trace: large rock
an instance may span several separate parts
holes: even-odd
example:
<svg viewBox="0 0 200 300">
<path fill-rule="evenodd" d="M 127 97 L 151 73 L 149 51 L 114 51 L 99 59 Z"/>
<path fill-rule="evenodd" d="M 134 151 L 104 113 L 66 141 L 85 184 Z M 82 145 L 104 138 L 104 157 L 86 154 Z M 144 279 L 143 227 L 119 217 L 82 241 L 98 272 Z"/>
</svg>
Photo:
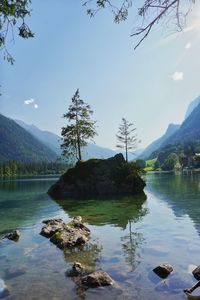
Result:
<svg viewBox="0 0 200 300">
<path fill-rule="evenodd" d="M 42 229 L 40 233 L 42 235 L 48 238 L 50 238 L 50 241 L 56 245 L 61 249 L 69 248 L 84 245 L 88 240 L 90 234 L 90 230 L 82 223 L 82 218 L 79 216 L 73 219 L 70 223 L 66 224 L 64 223 L 62 219 L 52 219 L 43 221 L 45 224 Z"/>
<path fill-rule="evenodd" d="M 43 227 L 41 231 L 40 234 L 48 238 L 52 237 L 58 230 L 63 229 L 65 224 L 64 223 L 62 219 L 52 219 L 48 220 L 45 220 L 42 222 L 46 225 L 44 226 Z"/>
<path fill-rule="evenodd" d="M 71 168 L 63 175 L 60 178 L 53 186 L 51 186 L 48 192 L 51 197 L 55 198 L 78 198 L 114 196 L 121 196 L 132 195 L 137 194 L 143 192 L 144 186 L 145 188 L 145 183 L 132 163 L 128 164 L 126 163 L 122 154 L 118 154 L 113 157 L 108 159 L 91 159 L 85 162 L 78 162 L 75 167 Z"/>
<path fill-rule="evenodd" d="M 81 284 L 89 288 L 94 288 L 103 286 L 114 285 L 114 282 L 112 278 L 105 272 L 94 272 L 90 274 L 81 278 Z"/>
<path fill-rule="evenodd" d="M 85 244 L 88 240 L 88 238 L 84 231 L 80 230 L 81 229 L 73 228 L 71 227 L 66 225 L 62 230 L 58 230 L 50 239 L 51 242 L 55 244 L 61 249 L 69 248 L 77 246 L 81 246 Z"/>
</svg>

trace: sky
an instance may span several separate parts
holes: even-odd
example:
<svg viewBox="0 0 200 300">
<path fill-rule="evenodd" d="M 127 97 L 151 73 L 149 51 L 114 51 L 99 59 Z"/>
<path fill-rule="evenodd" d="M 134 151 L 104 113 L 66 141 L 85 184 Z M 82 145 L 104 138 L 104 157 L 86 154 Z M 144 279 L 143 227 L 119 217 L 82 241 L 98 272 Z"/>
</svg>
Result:
<svg viewBox="0 0 200 300">
<path fill-rule="evenodd" d="M 44 130 L 48 130 L 60 135 L 61 129 L 67 122 L 61 116 L 66 112 L 75 91 L 79 87 L 81 98 L 90 105 L 94 112 L 93 118 L 97 121 L 97 126 L 98 135 L 95 139 L 96 144 L 114 149 L 116 144 L 116 135 L 122 117 L 135 124 L 138 136 L 141 140 L 140 149 L 145 147 L 164 133 L 170 123 L 180 124 L 184 118 L 186 110 L 190 102 L 200 95 L 200 61 L 199 57 L 200 49 L 200 6 L 195 4 L 192 11 L 188 17 L 184 31 L 180 33 L 174 31 L 173 24 L 166 29 L 160 26 L 156 27 L 145 41 L 134 52 L 135 38 L 130 37 L 134 24 L 134 9 L 130 14 L 128 20 L 120 24 L 115 24 L 110 13 L 106 11 L 101 12 L 91 19 L 87 16 L 85 7 L 81 6 L 82 0 L 58 0 L 33 0 L 31 17 L 27 21 L 35 35 L 34 39 L 24 40 L 15 36 L 15 42 L 9 42 L 8 47 L 15 59 L 15 64 L 11 66 L 0 58 L 0 79 L 2 96 L 0 98 L 0 112 L 11 118 L 21 120 L 29 124 L 33 124 Z"/>
</svg>

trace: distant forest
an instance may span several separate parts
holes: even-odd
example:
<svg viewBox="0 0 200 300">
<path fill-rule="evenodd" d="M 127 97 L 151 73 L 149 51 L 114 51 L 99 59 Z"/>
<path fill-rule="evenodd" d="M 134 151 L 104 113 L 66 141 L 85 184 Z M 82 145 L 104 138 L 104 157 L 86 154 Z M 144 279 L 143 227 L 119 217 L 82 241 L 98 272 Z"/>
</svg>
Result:
<svg viewBox="0 0 200 300">
<path fill-rule="evenodd" d="M 26 163 L 21 163 L 14 160 L 1 164 L 0 165 L 0 177 L 5 177 L 23 175 L 40 175 L 57 174 L 61 174 L 65 172 L 69 166 L 65 163 L 61 162 L 40 162 L 34 163 L 36 162 Z"/>
</svg>

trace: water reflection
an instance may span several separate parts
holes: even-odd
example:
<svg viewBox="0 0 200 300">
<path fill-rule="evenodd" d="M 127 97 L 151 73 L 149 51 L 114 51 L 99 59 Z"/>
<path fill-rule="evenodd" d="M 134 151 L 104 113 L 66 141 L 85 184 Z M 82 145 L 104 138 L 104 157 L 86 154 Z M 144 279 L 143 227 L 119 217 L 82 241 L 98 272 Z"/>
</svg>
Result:
<svg viewBox="0 0 200 300">
<path fill-rule="evenodd" d="M 132 226 L 133 226 L 132 221 L 129 221 L 128 224 L 128 234 L 122 237 L 121 238 L 122 244 L 122 248 L 124 252 L 125 258 L 126 263 L 131 266 L 131 271 L 133 271 L 136 269 L 139 264 L 141 260 L 141 256 L 140 253 L 139 248 L 142 244 L 143 240 L 144 242 L 143 234 L 139 232 L 133 231 Z"/>
<path fill-rule="evenodd" d="M 76 248 L 68 249 L 64 250 L 64 256 L 65 260 L 67 263 L 71 263 L 78 262 L 84 265 L 92 268 L 95 270 L 99 267 L 100 257 L 101 252 L 103 248 L 101 244 L 95 243 L 89 243 L 84 246 L 85 247 L 80 248 L 74 247 Z"/>
<path fill-rule="evenodd" d="M 80 214 L 88 224 L 93 225 L 102 226 L 108 224 L 125 229 L 129 221 L 136 222 L 147 213 L 147 209 L 143 206 L 146 200 L 146 194 L 142 194 L 134 197 L 129 197 L 117 199 L 112 199 L 102 200 L 98 199 L 88 200 L 55 200 L 69 216 L 71 218 Z"/>
<path fill-rule="evenodd" d="M 200 217 L 199 219 L 200 213 L 200 173 L 194 173 L 189 175 L 185 175 L 181 173 L 177 174 L 148 174 L 147 179 L 148 190 L 152 192 L 161 199 L 163 200 L 173 209 L 174 213 L 177 217 L 184 217 L 182 216 L 187 215 L 192 219 L 199 234 L 200 234 Z"/>
</svg>

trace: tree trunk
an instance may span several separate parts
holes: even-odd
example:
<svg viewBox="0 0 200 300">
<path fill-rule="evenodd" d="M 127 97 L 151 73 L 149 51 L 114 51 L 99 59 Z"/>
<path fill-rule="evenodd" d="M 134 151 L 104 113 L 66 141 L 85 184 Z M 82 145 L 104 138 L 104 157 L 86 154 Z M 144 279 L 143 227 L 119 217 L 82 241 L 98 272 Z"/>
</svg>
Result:
<svg viewBox="0 0 200 300">
<path fill-rule="evenodd" d="M 81 161 L 82 160 L 81 149 L 80 144 L 80 140 L 78 137 L 77 141 L 78 149 L 78 160 Z"/>
<path fill-rule="evenodd" d="M 125 146 L 126 158 L 126 162 L 128 162 L 128 147 L 127 142 L 127 138 L 126 136 Z"/>
</svg>

